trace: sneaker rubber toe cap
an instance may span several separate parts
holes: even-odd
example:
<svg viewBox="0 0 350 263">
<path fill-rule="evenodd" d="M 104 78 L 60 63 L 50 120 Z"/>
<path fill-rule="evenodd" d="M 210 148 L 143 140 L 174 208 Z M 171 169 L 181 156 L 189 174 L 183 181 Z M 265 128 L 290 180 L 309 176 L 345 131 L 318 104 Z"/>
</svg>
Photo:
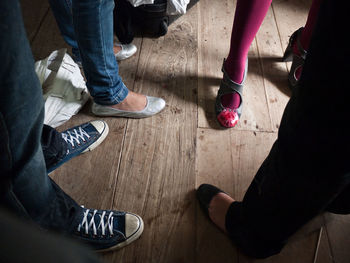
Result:
<svg viewBox="0 0 350 263">
<path fill-rule="evenodd" d="M 144 225 L 142 218 L 137 215 L 129 213 L 126 213 L 125 216 L 125 236 L 127 240 L 128 238 L 130 243 L 131 242 L 136 239 L 141 235 L 143 231 Z"/>
</svg>

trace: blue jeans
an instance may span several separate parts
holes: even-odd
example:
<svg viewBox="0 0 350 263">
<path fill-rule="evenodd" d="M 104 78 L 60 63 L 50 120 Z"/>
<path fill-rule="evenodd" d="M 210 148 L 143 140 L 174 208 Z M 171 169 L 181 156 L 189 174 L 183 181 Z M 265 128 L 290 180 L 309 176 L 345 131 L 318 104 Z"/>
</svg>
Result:
<svg viewBox="0 0 350 263">
<path fill-rule="evenodd" d="M 114 0 L 49 0 L 51 8 L 53 12 L 62 35 L 65 40 L 72 48 L 72 52 L 76 60 L 81 60 L 87 81 L 87 86 L 91 95 L 96 103 L 103 105 L 112 105 L 117 104 L 124 100 L 128 94 L 128 89 L 127 89 L 118 73 L 118 64 L 114 56 L 113 49 L 113 18 Z"/>
<path fill-rule="evenodd" d="M 43 127 L 44 105 L 41 87 L 34 69 L 34 62 L 23 24 L 19 1 L 3 0 L 0 4 L 0 57 L 2 62 L 0 68 L 0 194 L 0 204 L 7 207 L 19 215 L 32 220 L 44 228 L 54 229 L 69 233 L 75 230 L 72 228 L 78 224 L 81 207 L 67 195 L 47 176 L 44 158 L 40 141 Z"/>
</svg>

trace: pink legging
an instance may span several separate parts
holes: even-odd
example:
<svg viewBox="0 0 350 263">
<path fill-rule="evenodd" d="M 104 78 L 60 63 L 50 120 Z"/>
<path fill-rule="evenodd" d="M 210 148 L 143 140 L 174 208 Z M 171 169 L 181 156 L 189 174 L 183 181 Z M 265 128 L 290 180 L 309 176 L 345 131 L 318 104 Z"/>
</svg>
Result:
<svg viewBox="0 0 350 263">
<path fill-rule="evenodd" d="M 243 79 L 246 60 L 250 46 L 265 17 L 272 0 L 237 0 L 237 4 L 235 14 L 231 37 L 231 42 L 229 54 L 224 65 L 225 70 L 230 78 L 237 83 L 241 83 Z M 305 27 L 302 33 L 300 41 L 303 48 L 306 50 L 308 49 L 312 33 L 317 16 L 318 10 L 321 0 L 313 0 Z M 223 96 L 222 103 L 224 107 L 235 108 L 239 106 L 240 102 L 238 94 L 233 94 L 230 96 Z"/>
</svg>

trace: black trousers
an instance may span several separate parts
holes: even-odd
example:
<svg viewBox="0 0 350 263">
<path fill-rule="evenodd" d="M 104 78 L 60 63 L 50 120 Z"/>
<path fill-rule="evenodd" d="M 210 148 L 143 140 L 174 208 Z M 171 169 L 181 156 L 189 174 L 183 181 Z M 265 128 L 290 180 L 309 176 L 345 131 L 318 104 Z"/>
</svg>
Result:
<svg viewBox="0 0 350 263">
<path fill-rule="evenodd" d="M 245 253 L 253 257 L 262 258 L 278 253 L 291 235 L 315 216 L 325 211 L 345 214 L 350 212 L 350 135 L 349 128 L 350 120 L 349 49 L 344 32 L 339 35 L 339 31 L 349 24 L 346 20 L 347 16 L 344 9 L 339 1 L 324 0 L 320 9 L 317 26 L 314 31 L 310 47 L 299 84 L 286 107 L 281 123 L 277 139 L 268 156 L 261 166 L 246 193 L 242 202 L 234 202 L 230 207 L 226 217 L 226 227 L 232 240 Z"/>
</svg>

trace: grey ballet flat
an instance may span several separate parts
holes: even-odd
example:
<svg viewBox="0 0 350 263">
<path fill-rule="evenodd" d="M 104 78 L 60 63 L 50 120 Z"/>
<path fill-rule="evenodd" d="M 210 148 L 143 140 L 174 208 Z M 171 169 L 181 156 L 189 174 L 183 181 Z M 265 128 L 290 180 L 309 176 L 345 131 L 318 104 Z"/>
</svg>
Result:
<svg viewBox="0 0 350 263">
<path fill-rule="evenodd" d="M 287 47 L 284 53 L 284 55 L 282 60 L 285 62 L 292 61 L 292 63 L 290 71 L 288 77 L 289 86 L 292 90 L 298 83 L 298 79 L 296 75 L 297 70 L 303 66 L 306 58 L 307 52 L 307 51 L 303 49 L 300 42 L 300 38 L 303 28 L 304 27 L 301 27 L 293 33 L 289 40 L 288 46 Z M 298 55 L 293 53 L 293 45 L 296 40 L 297 45 L 300 55 Z"/>
<path fill-rule="evenodd" d="M 139 118 L 143 118 L 150 117 L 158 113 L 163 110 L 166 104 L 164 100 L 160 98 L 148 96 L 146 96 L 147 102 L 146 107 L 141 111 L 129 111 L 119 110 L 105 105 L 101 105 L 94 102 L 92 106 L 92 113 L 98 116 L 107 116 L 118 117 Z"/>
<path fill-rule="evenodd" d="M 116 60 L 120 61 L 128 58 L 135 54 L 137 50 L 137 47 L 133 44 L 120 44 L 116 43 L 113 45 L 121 47 L 121 50 L 117 53 L 115 55 Z"/>
</svg>

